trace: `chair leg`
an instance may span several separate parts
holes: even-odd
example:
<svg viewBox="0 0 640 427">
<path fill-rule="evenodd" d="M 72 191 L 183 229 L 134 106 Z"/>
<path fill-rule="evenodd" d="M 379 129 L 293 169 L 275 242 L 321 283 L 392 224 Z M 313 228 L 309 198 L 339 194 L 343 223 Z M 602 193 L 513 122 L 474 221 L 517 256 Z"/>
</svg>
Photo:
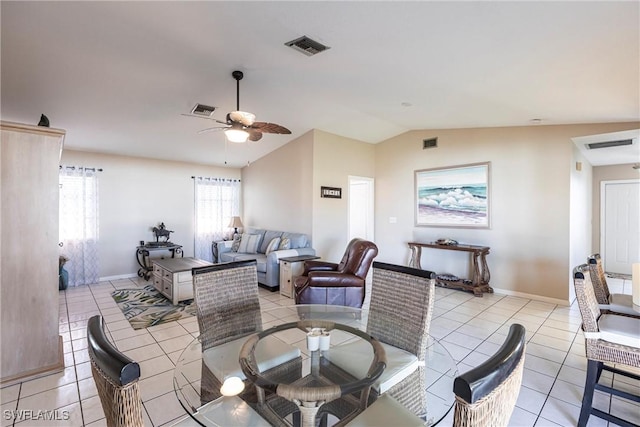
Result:
<svg viewBox="0 0 640 427">
<path fill-rule="evenodd" d="M 578 427 L 585 427 L 591 413 L 595 386 L 601 373 L 603 364 L 604 363 L 592 360 L 588 360 L 587 372 L 585 384 L 581 410 L 578 422 Z"/>
</svg>

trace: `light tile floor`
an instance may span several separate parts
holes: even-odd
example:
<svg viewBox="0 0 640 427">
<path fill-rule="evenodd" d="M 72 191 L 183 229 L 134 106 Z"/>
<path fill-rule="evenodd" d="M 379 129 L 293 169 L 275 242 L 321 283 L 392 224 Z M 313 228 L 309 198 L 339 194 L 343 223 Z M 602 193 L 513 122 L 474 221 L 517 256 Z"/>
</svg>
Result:
<svg viewBox="0 0 640 427">
<path fill-rule="evenodd" d="M 142 375 L 140 382 L 144 411 L 145 427 L 170 425 L 185 415 L 173 392 L 172 373 L 181 351 L 199 333 L 195 317 L 140 330 L 133 330 L 111 297 L 113 289 L 143 286 L 149 283 L 137 278 L 114 281 L 69 289 L 59 293 L 60 314 L 59 329 L 64 341 L 65 371 L 0 389 L 0 400 L 3 413 L 0 427 L 13 426 L 102 426 L 106 424 L 90 369 L 86 347 L 86 320 L 97 313 L 104 316 L 110 337 L 120 350 L 140 363 Z M 575 426 L 579 412 L 585 376 L 584 338 L 580 328 L 581 321 L 577 305 L 564 307 L 532 300 L 495 294 L 485 294 L 481 299 L 462 291 L 438 288 L 430 334 L 440 340 L 458 363 L 458 372 L 463 372 L 481 363 L 501 346 L 511 323 L 517 322 L 526 326 L 528 345 L 522 386 L 510 426 Z M 640 424 L 640 406 L 596 391 L 595 406 Z M 292 300 L 260 288 L 262 309 L 294 304 Z M 57 410 L 59 421 L 15 419 L 11 415 L 16 411 L 31 410 L 33 418 L 42 410 Z M 608 383 L 612 381 L 640 394 L 640 383 L 616 376 L 603 375 Z M 611 292 L 630 293 L 630 280 L 608 279 Z M 607 426 L 603 420 L 591 417 L 589 426 Z M 441 425 L 451 425 L 451 412 Z"/>
</svg>

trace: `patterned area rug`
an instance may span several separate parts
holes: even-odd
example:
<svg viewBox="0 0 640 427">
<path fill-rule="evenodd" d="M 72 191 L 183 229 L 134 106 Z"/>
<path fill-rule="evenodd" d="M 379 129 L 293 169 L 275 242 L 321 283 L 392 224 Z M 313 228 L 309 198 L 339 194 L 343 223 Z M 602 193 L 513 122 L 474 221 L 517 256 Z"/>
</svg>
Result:
<svg viewBox="0 0 640 427">
<path fill-rule="evenodd" d="M 193 300 L 181 301 L 178 305 L 174 305 L 151 285 L 147 285 L 142 289 L 122 289 L 112 292 L 112 296 L 123 313 L 134 329 L 139 329 L 174 321 L 196 315 L 196 309 Z"/>
</svg>

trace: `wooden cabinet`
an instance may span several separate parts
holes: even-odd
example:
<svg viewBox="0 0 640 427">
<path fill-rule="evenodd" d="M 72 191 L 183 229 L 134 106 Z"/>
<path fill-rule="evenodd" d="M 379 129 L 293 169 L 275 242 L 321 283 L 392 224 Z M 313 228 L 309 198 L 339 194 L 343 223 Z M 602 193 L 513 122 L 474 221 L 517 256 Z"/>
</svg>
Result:
<svg viewBox="0 0 640 427">
<path fill-rule="evenodd" d="M 152 260 L 153 268 L 153 282 L 156 289 L 170 300 L 175 306 L 180 301 L 193 298 L 193 289 L 191 268 L 213 265 L 206 261 L 188 257 L 189 258 L 176 258 L 158 259 Z"/>
<path fill-rule="evenodd" d="M 289 298 L 293 298 L 294 296 L 293 278 L 302 275 L 304 270 L 304 261 L 308 260 L 319 259 L 317 256 L 311 256 L 303 255 L 299 256 L 280 258 L 280 294 Z"/>
<path fill-rule="evenodd" d="M 59 162 L 65 131 L 7 122 L 0 122 L 1 141 L 0 150 L 0 295 L 0 310 L 1 314 L 0 341 L 3 347 L 0 361 L 1 383 L 5 384 L 64 368 L 62 339 L 59 333 L 58 248 L 59 210 Z"/>
</svg>

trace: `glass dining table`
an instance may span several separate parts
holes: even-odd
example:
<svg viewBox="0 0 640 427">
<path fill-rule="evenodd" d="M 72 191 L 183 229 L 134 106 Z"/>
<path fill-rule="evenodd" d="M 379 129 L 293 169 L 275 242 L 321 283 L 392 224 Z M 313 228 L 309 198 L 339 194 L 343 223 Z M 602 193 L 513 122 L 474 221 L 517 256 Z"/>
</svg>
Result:
<svg viewBox="0 0 640 427">
<path fill-rule="evenodd" d="M 363 339 L 371 344 L 371 359 L 377 361 L 380 354 L 376 354 L 377 341 L 364 334 L 370 314 L 367 310 L 349 307 L 326 305 L 293 305 L 262 310 L 262 335 L 269 334 L 300 350 L 302 358 L 302 377 L 285 386 L 290 388 L 310 377 L 314 380 L 305 382 L 302 391 L 309 392 L 309 386 L 331 387 L 332 375 L 318 375 L 318 365 L 321 369 L 327 364 L 324 351 L 354 339 Z M 190 425 L 219 426 L 299 425 L 304 422 L 306 401 L 291 399 L 300 406 L 289 407 L 288 414 L 274 420 L 273 412 L 267 414 L 257 407 L 256 401 L 245 394 L 220 396 L 219 390 L 207 390 L 208 381 L 202 381 L 204 361 L 201 341 L 197 337 L 187 347 L 178 359 L 174 372 L 174 387 L 178 400 L 189 416 Z M 437 425 L 446 415 L 454 405 L 453 383 L 457 373 L 456 363 L 441 343 L 429 336 L 424 369 L 422 367 L 424 389 L 418 391 L 426 402 L 426 412 L 420 415 L 426 426 Z M 337 381 L 343 389 L 349 388 L 349 384 L 362 384 L 376 367 L 373 361 L 370 372 L 361 378 Z M 327 425 L 331 425 L 338 420 L 329 410 L 326 414 Z M 260 340 L 253 334 L 247 336 L 248 347 Z M 320 405 L 313 410 L 314 417 L 318 409 L 322 415 L 324 407 Z M 325 336 L 314 325 L 321 326 Z M 327 402 L 326 408 L 332 406 Z"/>
</svg>

